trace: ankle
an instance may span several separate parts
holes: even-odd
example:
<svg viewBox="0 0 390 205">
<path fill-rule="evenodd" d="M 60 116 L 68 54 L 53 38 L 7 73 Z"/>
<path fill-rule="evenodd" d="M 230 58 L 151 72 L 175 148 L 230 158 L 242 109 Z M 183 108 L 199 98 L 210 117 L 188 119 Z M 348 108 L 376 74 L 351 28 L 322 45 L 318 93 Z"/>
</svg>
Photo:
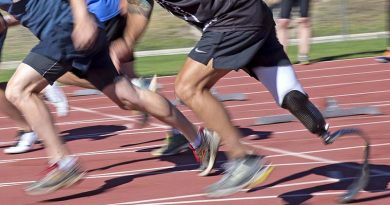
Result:
<svg viewBox="0 0 390 205">
<path fill-rule="evenodd" d="M 197 134 L 194 141 L 191 141 L 190 144 L 193 149 L 195 149 L 199 148 L 202 144 L 203 133 L 202 133 L 201 129 L 200 129 Z"/>
</svg>

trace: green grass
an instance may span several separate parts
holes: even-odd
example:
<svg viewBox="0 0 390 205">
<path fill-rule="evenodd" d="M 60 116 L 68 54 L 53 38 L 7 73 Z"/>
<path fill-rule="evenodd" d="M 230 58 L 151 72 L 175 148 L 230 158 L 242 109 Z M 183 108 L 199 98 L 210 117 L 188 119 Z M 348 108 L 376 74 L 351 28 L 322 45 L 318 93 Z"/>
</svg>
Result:
<svg viewBox="0 0 390 205">
<path fill-rule="evenodd" d="M 0 70 L 0 82 L 3 82 L 8 81 L 8 80 L 14 72 L 14 70 Z"/>
<path fill-rule="evenodd" d="M 387 45 L 387 41 L 384 39 L 373 39 L 375 40 L 353 41 L 339 42 L 333 43 L 313 44 L 310 55 L 311 58 L 314 62 L 330 60 L 347 59 L 351 58 L 375 56 L 381 55 Z M 176 74 L 183 64 L 186 57 L 186 55 L 181 55 L 156 56 L 150 57 L 139 57 L 136 61 L 136 72 L 143 76 L 152 76 L 153 74 L 164 75 L 171 75 Z M 12 74 L 14 70 L 0 70 L 0 82 L 9 78 Z M 297 46 L 291 46 L 288 53 L 292 61 L 295 62 L 297 54 Z"/>
<path fill-rule="evenodd" d="M 313 1 L 311 12 L 313 29 L 313 36 L 340 35 L 345 29 L 347 33 L 359 33 L 383 31 L 386 30 L 386 4 L 387 0 L 327 0 L 318 2 Z M 172 15 L 156 4 L 149 26 L 144 36 L 140 41 L 136 49 L 137 51 L 187 47 L 193 46 L 198 37 L 194 31 L 195 29 L 183 21 Z M 10 61 L 21 60 L 37 42 L 37 39 L 25 28 L 18 26 L 9 29 L 3 55 L 3 61 Z M 291 37 L 296 38 L 295 25 L 294 20 L 291 26 Z M 342 10 L 342 3 L 347 3 L 346 11 Z M 343 28 L 343 22 L 346 22 L 346 29 Z"/>
<path fill-rule="evenodd" d="M 362 33 L 382 31 L 386 31 L 387 7 L 387 0 L 372 0 L 368 2 L 367 0 L 329 0 L 316 3 L 312 6 L 311 15 L 312 13 L 313 36 L 320 36 L 337 35 L 345 33 L 353 34 L 356 33 Z M 343 3 L 345 7 L 343 9 Z"/>
<path fill-rule="evenodd" d="M 384 39 L 376 39 L 372 40 L 356 41 L 337 42 L 333 43 L 313 44 L 312 49 L 310 54 L 311 58 L 314 62 L 330 60 L 347 59 L 353 58 L 364 57 L 377 56 L 382 54 L 387 45 L 387 41 Z M 145 57 L 137 58 L 137 72 L 142 75 L 150 76 L 154 74 L 163 75 L 169 75 L 176 74 L 183 64 L 185 59 L 186 55 L 173 55 L 171 56 Z M 297 46 L 291 46 L 288 53 L 293 63 L 296 61 L 297 51 Z"/>
<path fill-rule="evenodd" d="M 321 61 L 333 60 L 354 58 L 376 56 L 381 55 L 387 46 L 387 39 L 375 39 L 373 40 L 351 41 L 316 44 L 312 44 L 310 55 L 310 57 L 314 62 Z M 288 53 L 293 63 L 296 61 L 297 52 L 297 48 L 298 47 L 294 46 L 290 48 Z"/>
<path fill-rule="evenodd" d="M 373 39 L 375 40 L 353 41 L 339 42 L 331 43 L 313 44 L 310 55 L 311 59 L 315 62 L 322 61 L 344 59 L 363 57 L 377 56 L 382 54 L 387 45 L 387 41 L 384 39 Z M 176 74 L 183 64 L 185 59 L 186 55 L 173 55 L 171 56 L 143 57 L 137 59 L 137 73 L 143 75 L 150 76 L 154 74 L 163 75 L 167 75 Z M 297 50 L 297 46 L 291 46 L 288 53 L 290 57 L 292 62 L 296 62 Z"/>
</svg>

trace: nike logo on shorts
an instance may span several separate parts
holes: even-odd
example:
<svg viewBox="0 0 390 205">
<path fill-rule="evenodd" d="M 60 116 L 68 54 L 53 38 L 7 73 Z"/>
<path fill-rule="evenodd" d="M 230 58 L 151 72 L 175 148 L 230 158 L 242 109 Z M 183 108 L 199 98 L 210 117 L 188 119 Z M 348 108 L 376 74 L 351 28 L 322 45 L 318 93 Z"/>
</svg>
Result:
<svg viewBox="0 0 390 205">
<path fill-rule="evenodd" d="M 195 52 L 200 53 L 206 53 L 208 52 L 200 50 L 197 48 L 195 48 Z"/>
</svg>

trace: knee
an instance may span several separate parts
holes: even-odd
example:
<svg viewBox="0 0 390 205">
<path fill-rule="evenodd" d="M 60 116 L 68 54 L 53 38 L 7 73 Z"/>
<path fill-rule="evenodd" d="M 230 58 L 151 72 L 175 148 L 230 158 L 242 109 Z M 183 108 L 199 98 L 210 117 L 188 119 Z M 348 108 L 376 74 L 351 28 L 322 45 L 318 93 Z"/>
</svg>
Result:
<svg viewBox="0 0 390 205">
<path fill-rule="evenodd" d="M 136 88 L 133 88 L 128 80 L 124 78 L 122 78 L 122 79 L 116 82 L 115 91 L 116 95 L 118 99 L 117 105 L 122 109 L 125 110 L 139 110 L 142 105 L 140 94 L 140 93 L 136 91 Z"/>
<path fill-rule="evenodd" d="M 138 107 L 140 107 L 138 103 L 133 100 L 129 100 L 129 98 L 125 97 L 118 96 L 119 100 L 119 102 L 116 102 L 116 103 L 120 109 L 125 110 L 140 110 L 140 108 Z"/>
<path fill-rule="evenodd" d="M 284 29 L 288 29 L 289 23 L 290 25 L 290 20 L 288 19 L 280 19 L 276 22 L 279 22 L 277 23 L 279 28 Z"/>
<path fill-rule="evenodd" d="M 118 107 L 123 110 L 140 110 L 141 104 L 140 100 L 137 99 L 136 96 L 130 96 L 125 94 L 123 95 L 119 93 L 118 92 L 118 96 L 119 102 L 117 102 Z"/>
<path fill-rule="evenodd" d="M 7 89 L 5 91 L 5 96 L 7 100 L 16 105 L 21 104 L 19 103 L 23 102 L 24 96 L 26 95 L 26 91 L 22 89 L 18 86 L 16 86 L 12 84 L 8 84 Z"/>
<path fill-rule="evenodd" d="M 185 103 L 189 101 L 193 97 L 196 95 L 197 90 L 196 86 L 182 81 L 180 80 L 176 80 L 175 85 L 175 95 L 181 100 Z"/>
<path fill-rule="evenodd" d="M 129 106 L 122 102 L 118 103 L 117 104 L 120 109 L 128 111 L 129 110 L 133 110 L 131 106 Z"/>
<path fill-rule="evenodd" d="M 310 28 L 311 25 L 310 22 L 309 18 L 299 18 L 298 20 L 298 24 L 302 27 L 306 28 Z"/>
</svg>

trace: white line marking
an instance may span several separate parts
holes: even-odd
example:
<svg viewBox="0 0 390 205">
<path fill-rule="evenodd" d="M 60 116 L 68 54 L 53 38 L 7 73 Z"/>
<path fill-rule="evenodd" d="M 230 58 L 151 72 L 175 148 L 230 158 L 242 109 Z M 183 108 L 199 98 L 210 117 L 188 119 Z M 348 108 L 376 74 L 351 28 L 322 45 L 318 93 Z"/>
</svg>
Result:
<svg viewBox="0 0 390 205">
<path fill-rule="evenodd" d="M 132 118 L 126 117 L 121 116 L 117 115 L 108 114 L 93 110 L 79 107 L 72 106 L 72 109 L 83 112 L 91 113 L 107 117 L 109 117 L 120 120 L 135 122 L 138 122 L 138 120 Z M 149 125 L 162 128 L 169 128 L 169 126 L 157 123 L 149 123 Z"/>
<path fill-rule="evenodd" d="M 195 167 L 199 164 L 184 164 L 182 165 L 177 165 L 158 167 L 150 168 L 135 170 L 131 170 L 116 172 L 110 172 L 106 173 L 89 175 L 84 178 L 87 179 L 92 179 L 111 178 L 116 177 L 131 176 L 142 173 L 146 175 L 145 172 L 154 172 L 149 175 L 169 173 L 172 173 L 172 171 L 166 169 L 178 169 L 186 167 Z M 334 164 L 331 160 L 327 161 L 313 160 L 316 162 L 307 162 L 291 163 L 273 164 L 274 167 L 291 166 L 313 165 L 318 164 Z M 21 181 L 19 182 L 8 182 L 0 183 L 0 187 L 4 187 L 15 186 L 30 183 L 34 181 Z M 267 158 L 279 157 L 284 156 L 295 156 L 293 152 L 293 154 L 273 155 L 267 156 Z M 370 161 L 383 161 L 390 160 L 390 158 L 374 158 Z M 286 184 L 282 185 L 278 185 L 278 187 L 293 186 L 300 185 L 304 183 L 292 183 L 294 185 Z M 377 172 L 378 176 L 386 176 L 390 175 L 390 173 L 386 172 Z M 189 172 L 195 172 L 198 170 L 194 169 L 193 170 L 175 171 L 176 173 Z M 358 159 L 348 160 L 341 160 L 344 161 L 358 161 Z M 332 181 L 337 181 L 341 179 L 326 179 Z M 217 161 L 216 163 L 220 164 L 226 161 Z M 351 179 L 349 178 L 342 178 L 345 179 Z M 328 150 L 322 150 L 325 151 L 330 151 Z M 304 182 L 309 183 L 311 182 Z M 357 167 L 352 167 L 355 168 Z M 315 183 L 317 182 L 312 182 Z"/>
<path fill-rule="evenodd" d="M 267 146 L 257 145 L 251 145 L 254 147 L 261 149 L 270 151 L 281 154 L 285 154 L 287 155 L 310 160 L 332 164 L 341 163 L 341 161 L 339 161 L 331 160 L 320 157 L 313 156 L 311 155 L 305 154 L 298 152 L 294 152 L 276 148 L 271 147 Z M 376 170 L 372 169 L 370 171 L 376 174 L 386 175 L 390 175 L 390 172 L 384 172 L 380 170 Z M 345 164 L 340 164 L 340 166 L 341 166 L 354 169 L 360 169 L 360 166 L 356 166 Z M 386 143 L 389 145 L 390 145 L 390 143 Z M 248 144 L 250 143 L 245 143 Z"/>
<path fill-rule="evenodd" d="M 203 204 L 205 203 L 226 202 L 233 201 L 252 200 L 267 199 L 280 198 L 280 196 L 278 195 L 269 195 L 267 196 L 248 197 L 234 198 L 214 199 L 195 200 L 189 201 L 181 201 L 171 202 L 151 203 L 136 203 L 137 204 L 142 205 L 164 205 L 183 204 L 190 204 L 199 203 Z M 320 196 L 335 195 L 339 195 L 344 193 L 342 192 L 327 192 L 323 193 L 319 193 L 305 194 L 287 195 L 283 197 L 291 197 L 310 196 L 308 195 L 315 196 Z M 136 204 L 132 203 L 128 203 L 124 202 L 126 203 L 118 203 L 114 205 L 130 204 Z M 115 204 L 111 204 L 109 205 L 113 205 Z"/>
<path fill-rule="evenodd" d="M 163 201 L 182 199 L 200 197 L 206 196 L 206 194 L 193 194 L 191 195 L 184 195 L 171 197 L 159 198 L 144 200 L 124 202 L 109 204 L 110 205 L 119 205 L 134 204 L 143 205 L 152 204 L 154 205 L 173 204 L 200 203 L 208 203 L 226 201 L 230 201 L 251 200 L 260 199 L 279 198 L 279 195 L 268 196 L 250 197 L 240 197 L 219 199 L 199 200 L 186 201 L 164 202 L 160 202 Z M 270 187 L 267 189 L 275 189 L 283 187 L 300 186 L 300 185 L 315 184 L 319 183 L 336 182 L 340 180 L 332 179 L 327 179 L 325 180 L 320 180 L 304 182 L 283 184 Z M 318 192 L 316 193 L 293 195 L 288 195 L 285 197 L 308 196 L 312 196 L 335 195 L 341 195 L 346 192 Z M 249 189 L 244 189 L 240 191 L 245 193 Z M 380 177 L 384 175 L 374 175 L 373 177 Z M 341 178 L 341 180 L 353 179 L 351 178 Z M 368 191 L 359 191 L 362 193 L 366 193 Z M 154 203 L 158 201 L 160 203 Z"/>
<path fill-rule="evenodd" d="M 153 147 L 162 146 L 162 144 L 158 144 L 158 145 L 145 146 L 129 148 L 116 149 L 112 150 L 105 150 L 93 152 L 80 153 L 74 155 L 78 156 L 86 156 L 98 154 L 116 154 L 121 153 L 134 152 L 133 148 L 134 149 L 143 149 Z M 333 128 L 346 127 L 359 126 L 377 124 L 390 123 L 390 120 L 385 120 L 387 121 L 382 121 L 366 123 L 362 123 L 345 125 L 336 126 L 332 126 Z M 4 160 L 0 160 L 0 165 L 2 164 L 11 163 L 19 161 L 23 161 L 41 159 L 45 159 L 48 157 L 34 157 L 32 158 L 24 158 L 14 159 Z M 300 132 L 304 131 L 307 132 L 307 130 L 305 129 L 299 129 L 295 130 L 281 131 L 273 133 L 274 134 L 286 134 L 294 132 Z M 385 146 L 389 144 L 387 143 L 383 144 L 377 145 L 372 144 L 371 146 Z M 136 133 L 133 132 L 129 134 L 138 134 L 142 132 L 138 132 Z M 150 131 L 148 132 L 144 132 L 146 133 L 150 133 Z M 358 148 L 359 146 L 355 147 L 353 148 Z M 337 148 L 340 149 L 345 149 L 343 148 Z M 160 132 L 162 131 L 158 131 L 156 132 Z M 255 144 L 257 143 L 253 143 L 251 144 Z M 131 150 L 133 151 L 128 151 Z"/>
</svg>

